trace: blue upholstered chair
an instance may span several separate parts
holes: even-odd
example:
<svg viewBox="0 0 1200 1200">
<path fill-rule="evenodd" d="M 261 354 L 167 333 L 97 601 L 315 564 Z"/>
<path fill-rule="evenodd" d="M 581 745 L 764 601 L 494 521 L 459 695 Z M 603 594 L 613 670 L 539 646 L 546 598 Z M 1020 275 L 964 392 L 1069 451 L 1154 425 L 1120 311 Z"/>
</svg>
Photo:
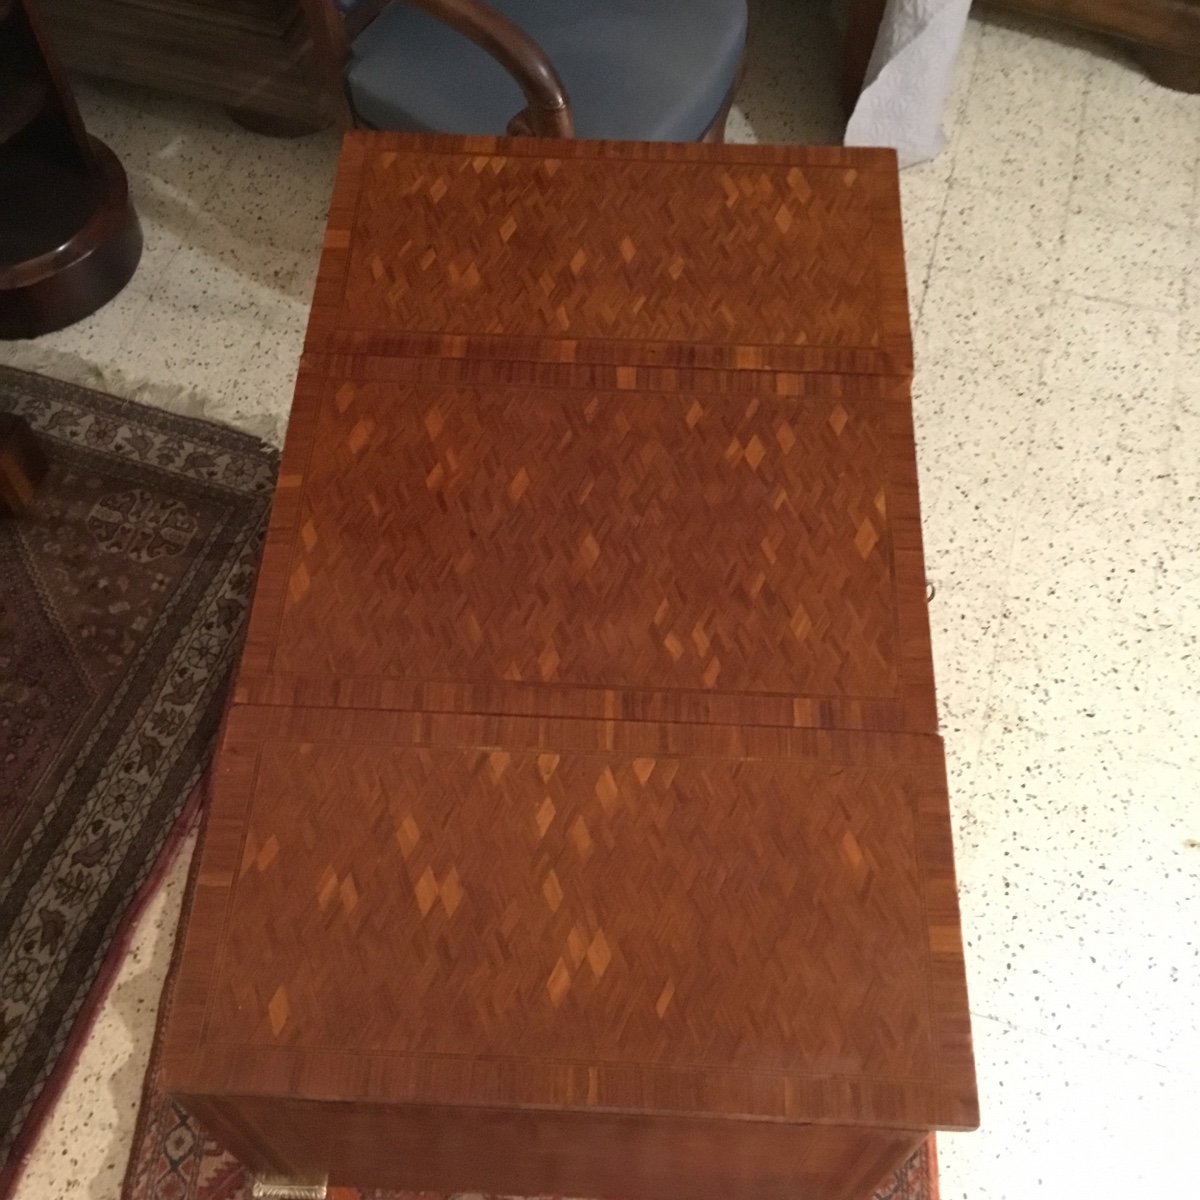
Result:
<svg viewBox="0 0 1200 1200">
<path fill-rule="evenodd" d="M 746 0 L 490 0 L 335 0 L 306 0 L 317 40 L 340 72 L 355 121 L 379 129 L 478 134 L 522 133 L 545 136 L 681 141 L 720 140 L 740 71 L 747 25 Z"/>
</svg>

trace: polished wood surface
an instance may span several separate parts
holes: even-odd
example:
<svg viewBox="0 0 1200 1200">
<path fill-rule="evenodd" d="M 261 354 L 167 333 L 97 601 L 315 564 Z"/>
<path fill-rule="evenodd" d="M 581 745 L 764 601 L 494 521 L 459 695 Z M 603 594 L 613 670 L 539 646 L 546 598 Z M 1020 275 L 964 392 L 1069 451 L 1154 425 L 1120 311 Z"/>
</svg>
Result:
<svg viewBox="0 0 1200 1200">
<path fill-rule="evenodd" d="M 1198 53 L 1181 53 L 1145 45 L 1135 45 L 1132 50 L 1149 77 L 1162 86 L 1189 93 L 1200 93 L 1200 36 L 1194 42 Z"/>
<path fill-rule="evenodd" d="M 746 146 L 668 145 L 358 134 L 348 137 L 334 197 L 305 348 L 368 354 L 907 375 L 912 365 L 895 158 L 891 151 Z"/>
<path fill-rule="evenodd" d="M 32 337 L 62 327 L 91 314 L 123 288 L 137 267 L 142 247 L 141 231 L 120 162 L 103 144 L 87 135 L 65 76 L 30 0 L 15 0 L 0 21 L 0 338 Z"/>
<path fill-rule="evenodd" d="M 0 338 L 30 338 L 67 326 L 90 315 L 119 293 L 132 277 L 140 260 L 143 243 L 141 229 L 121 164 L 104 143 L 91 139 L 94 168 L 86 178 L 47 159 L 30 158 L 19 161 L 8 175 L 0 162 L 0 197 L 11 199 L 19 192 L 22 212 L 32 212 L 19 232 L 26 245 L 39 247 L 31 257 L 0 263 Z M 18 205 L 8 206 L 10 215 Z"/>
<path fill-rule="evenodd" d="M 907 371 L 911 362 L 893 157 L 868 151 L 619 145 L 351 134 L 346 141 L 251 626 L 221 747 L 162 1058 L 163 1083 L 254 1169 L 294 1179 L 450 1191 L 860 1200 L 931 1128 L 972 1128 L 977 1114 L 942 745 L 937 737 Z"/>
<path fill-rule="evenodd" d="M 801 398 L 776 392 L 768 382 L 741 396 L 684 387 L 663 391 L 554 386 L 552 367 L 540 383 L 469 385 L 434 380 L 419 361 L 398 359 L 381 379 L 306 376 L 297 391 L 281 484 L 237 689 L 239 702 L 400 707 L 439 710 L 936 731 L 911 419 L 908 403 L 865 386 Z"/>
<path fill-rule="evenodd" d="M 656 1121 L 621 1113 L 411 1106 L 400 1123 L 391 1105 L 289 1101 L 238 1095 L 219 1105 L 198 1098 L 187 1102 L 201 1120 L 255 1172 L 288 1180 L 357 1179 L 364 1186 L 394 1187 L 399 1179 L 416 1189 L 445 1195 L 448 1179 L 487 1180 L 501 1196 L 576 1195 L 652 1200 L 678 1196 L 706 1200 L 866 1200 L 919 1145 L 924 1134 L 849 1126 L 717 1121 L 675 1117 Z"/>
<path fill-rule="evenodd" d="M 336 1079 L 339 1099 L 550 1108 L 572 1101 L 596 1108 L 927 1127 L 970 1125 L 974 1117 L 961 999 L 962 956 L 957 934 L 944 769 L 936 737 L 733 727 L 240 706 L 233 711 L 223 744 L 205 861 L 235 865 L 233 880 L 200 879 L 191 926 L 225 928 L 220 953 L 202 969 L 187 957 L 175 998 L 175 1020 L 204 1031 L 196 1040 L 178 1038 L 165 1066 L 201 1092 L 262 1091 L 285 1078 L 295 1099 L 320 1099 Z M 407 968 L 398 974 L 391 956 L 401 947 Z"/>
<path fill-rule="evenodd" d="M 260 123 L 270 118 L 292 122 L 293 127 L 316 129 L 337 118 L 341 91 L 328 88 L 300 0 L 157 0 L 42 0 L 47 23 L 67 65 L 78 72 L 152 87 L 249 111 Z"/>
</svg>

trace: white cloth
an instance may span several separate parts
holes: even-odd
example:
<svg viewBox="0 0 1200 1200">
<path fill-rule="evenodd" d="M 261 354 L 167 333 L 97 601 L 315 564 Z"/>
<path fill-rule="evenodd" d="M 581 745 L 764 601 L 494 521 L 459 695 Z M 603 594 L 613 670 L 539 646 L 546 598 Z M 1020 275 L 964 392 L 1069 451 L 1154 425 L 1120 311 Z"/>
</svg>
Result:
<svg viewBox="0 0 1200 1200">
<path fill-rule="evenodd" d="M 972 0 L 888 0 L 861 94 L 848 123 L 845 136 L 846 145 L 890 146 L 897 150 L 902 167 L 935 157 L 945 146 L 941 115 L 953 81 L 955 64 Z"/>
</svg>

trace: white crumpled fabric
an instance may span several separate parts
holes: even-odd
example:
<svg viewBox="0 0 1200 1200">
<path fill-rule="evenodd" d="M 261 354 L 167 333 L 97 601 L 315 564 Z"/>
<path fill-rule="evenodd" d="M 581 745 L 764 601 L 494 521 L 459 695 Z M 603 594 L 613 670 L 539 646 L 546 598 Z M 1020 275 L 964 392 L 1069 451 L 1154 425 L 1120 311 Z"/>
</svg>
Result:
<svg viewBox="0 0 1200 1200">
<path fill-rule="evenodd" d="M 848 123 L 844 140 L 847 145 L 891 146 L 897 150 L 902 167 L 933 158 L 945 147 L 942 125 L 943 109 L 953 81 L 955 64 L 972 0 L 888 0 L 860 98 Z"/>
</svg>

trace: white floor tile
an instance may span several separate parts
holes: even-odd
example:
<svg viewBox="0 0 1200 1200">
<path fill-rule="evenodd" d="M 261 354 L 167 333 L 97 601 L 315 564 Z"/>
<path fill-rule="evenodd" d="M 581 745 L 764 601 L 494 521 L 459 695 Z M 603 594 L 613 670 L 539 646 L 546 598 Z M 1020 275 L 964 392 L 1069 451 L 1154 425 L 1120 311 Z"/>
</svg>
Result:
<svg viewBox="0 0 1200 1200">
<path fill-rule="evenodd" d="M 935 260 L 916 331 L 915 352 L 920 369 L 931 386 L 957 389 L 983 376 L 1018 390 L 1034 388 L 1040 380 L 1056 314 L 1053 293 L 1039 291 L 992 277 L 954 270 Z"/>
<path fill-rule="evenodd" d="M 141 267 L 128 286 L 112 301 L 91 316 L 48 337 L 4 343 L 0 343 L 0 361 L 20 368 L 95 386 L 103 386 L 109 377 L 107 369 L 113 359 L 119 357 L 137 320 L 149 300 Z"/>
<path fill-rule="evenodd" d="M 943 128 L 948 140 L 947 150 L 941 157 L 952 163 L 954 151 L 958 142 L 958 129 L 967 106 L 973 83 L 986 21 L 978 15 L 978 10 L 973 10 L 967 21 L 955 66 L 954 78 L 943 116 Z"/>
<path fill-rule="evenodd" d="M 1179 333 L 1179 357 L 1176 376 L 1178 398 L 1183 407 L 1194 412 L 1200 412 L 1200 301 L 1185 310 Z"/>
<path fill-rule="evenodd" d="M 1088 82 L 1084 120 L 1071 197 L 1077 205 L 1137 220 L 1187 226 L 1192 222 L 1195 210 L 1195 179 L 1200 150 L 1200 99 L 1156 86 L 1123 58 L 1098 57 Z"/>
<path fill-rule="evenodd" d="M 982 589 L 940 584 L 936 588 L 929 612 L 938 695 L 939 730 L 958 766 L 969 767 L 976 762 L 982 743 L 984 723 L 991 690 L 1002 612 L 1002 601 L 996 593 L 988 594 Z M 956 802 L 962 798 L 962 793 L 951 787 Z"/>
<path fill-rule="evenodd" d="M 1177 313 L 1184 299 L 1185 279 L 1197 267 L 1192 232 L 1179 227 L 1126 219 L 1078 208 L 1067 216 L 1063 245 L 1061 285 L 1064 290 L 1085 296 Z"/>
<path fill-rule="evenodd" d="M 1200 827 L 1200 774 L 1195 769 L 1122 754 L 1102 736 L 1085 745 L 998 724 L 988 726 L 971 777 L 970 794 L 956 799 L 972 813 L 957 833 L 960 896 L 968 934 L 972 1007 L 978 1013 L 1095 1048 L 1168 1066 L 1200 1057 L 1200 927 L 1193 918 L 1200 889 L 1200 855 L 1190 848 L 1191 830 Z"/>
<path fill-rule="evenodd" d="M 1060 31 L 1004 17 L 990 17 L 982 32 L 969 92 L 957 129 L 958 141 L 954 158 L 954 181 L 989 190 L 1060 202 L 1067 200 L 1081 127 L 1088 50 Z"/>
<path fill-rule="evenodd" d="M 219 109 L 152 91 L 81 80 L 76 88 L 76 97 L 89 132 L 106 142 L 122 162 L 138 200 L 153 192 L 178 197 L 200 205 L 215 191 L 236 145 L 248 137 Z"/>
<path fill-rule="evenodd" d="M 940 729 L 959 762 L 970 765 L 977 751 L 991 690 L 1013 534 L 1003 503 L 1021 477 L 1024 467 L 1019 453 L 1001 463 L 999 472 L 972 471 L 966 462 L 959 469 L 930 467 L 931 455 L 922 449 L 923 478 L 931 483 L 923 509 L 927 577 L 933 590 L 929 613 L 934 650 Z M 963 422 L 970 420 L 969 410 L 964 410 Z"/>
<path fill-rule="evenodd" d="M 937 239 L 947 195 L 947 182 L 935 176 L 907 170 L 901 173 L 902 206 L 904 233 L 905 256 L 910 306 L 914 319 L 920 313 L 937 243 Z"/>
<path fill-rule="evenodd" d="M 1200 404 L 1196 403 L 1197 393 L 1177 392 L 1168 443 L 1164 506 L 1156 521 L 1156 572 L 1154 580 L 1153 607 L 1158 620 L 1181 630 L 1200 632 Z"/>
<path fill-rule="evenodd" d="M 1071 191 L 1073 201 L 1136 221 L 1148 218 L 1160 223 L 1186 225 L 1191 221 L 1193 185 L 1188 168 L 1181 164 L 1168 138 L 1164 136 L 1162 142 L 1127 141 L 1121 132 L 1089 120 L 1081 138 Z"/>
<path fill-rule="evenodd" d="M 202 299 L 186 307 L 177 307 L 164 297 L 148 305 L 121 358 L 127 393 L 178 412 L 215 419 L 233 420 L 241 427 L 262 436 L 274 436 L 291 402 L 291 388 L 302 340 L 302 326 L 270 329 L 271 313 L 265 306 L 239 307 L 231 315 L 224 310 L 220 297 Z M 270 361 L 278 367 L 281 354 L 292 364 L 286 375 L 282 369 L 270 387 L 252 403 L 247 402 L 247 380 L 260 376 L 256 368 L 266 348 L 271 354 Z"/>
<path fill-rule="evenodd" d="M 1119 303 L 1086 299 L 1064 294 L 1055 302 L 1044 380 L 1049 389 L 1061 388 L 1096 396 L 1125 398 L 1171 393 L 1180 362 L 1180 317 L 1175 313 L 1166 314 L 1128 307 Z"/>
<path fill-rule="evenodd" d="M 1155 627 L 1171 622 L 1172 610 L 1161 593 L 1165 585 L 1160 564 L 1163 542 L 1157 527 L 1160 511 L 1140 499 L 1130 505 L 1063 498 L 1062 502 L 1047 509 L 1030 508 L 1023 516 L 1015 536 L 1007 591 L 1010 599 L 1043 604 L 1063 618 L 1135 623 Z"/>
<path fill-rule="evenodd" d="M 1157 759 L 1200 770 L 1200 656 L 1200 632 L 1172 627 L 1148 628 L 1048 607 L 1040 601 L 1008 601 L 999 636 L 988 711 L 993 721 L 1027 730 L 1088 751 L 1115 747 L 1128 756 Z"/>
<path fill-rule="evenodd" d="M 838 56 L 834 26 L 828 5 L 796 2 L 792 0 L 756 0 L 751 16 L 746 59 L 746 72 L 727 134 L 727 140 L 772 143 L 807 142 L 821 145 L 840 142 L 844 121 L 837 84 Z"/>
<path fill-rule="evenodd" d="M 1067 216 L 1066 198 L 993 191 L 956 182 L 950 188 L 938 251 L 940 265 L 963 273 L 984 272 L 1037 290 L 1054 289 L 1059 281 L 1063 231 Z"/>
<path fill-rule="evenodd" d="M 996 497 L 1000 518 L 1005 519 L 1004 507 L 1012 489 L 1024 475 L 1038 417 L 1040 389 L 1034 384 L 1017 385 L 997 374 L 964 370 L 963 377 L 950 383 L 934 362 L 920 361 L 915 378 L 913 400 L 919 460 L 923 482 L 949 476 L 973 478 L 985 489 L 990 481 L 998 481 L 1011 490 Z M 930 322 L 937 318 L 931 311 Z"/>
<path fill-rule="evenodd" d="M 245 246 L 261 246 L 289 254 L 311 255 L 313 246 L 321 244 L 340 146 L 340 134 L 334 129 L 297 139 L 239 141 L 233 151 L 221 186 L 213 197 L 206 214 L 231 239 Z"/>
<path fill-rule="evenodd" d="M 1195 535 L 1200 543 L 1200 456 L 1196 452 L 1200 445 L 1200 406 L 1196 405 L 1194 397 L 1180 389 L 1176 394 L 1167 435 L 1167 505 L 1176 510 L 1175 516 L 1191 518 L 1192 523 L 1187 532 Z"/>
<path fill-rule="evenodd" d="M 1172 624 L 1173 612 L 1164 608 L 1160 579 L 1165 527 L 1170 497 L 1168 452 L 1174 409 L 1170 392 L 1153 392 L 1130 399 L 1049 389 L 1034 429 L 1029 469 L 1014 493 L 1015 539 L 1007 590 L 1010 597 L 1033 604 L 1037 602 L 1078 619 L 1127 622 L 1153 627 Z"/>
<path fill-rule="evenodd" d="M 1193 1118 L 1200 1099 L 1194 1075 L 1182 1065 L 1173 1070 L 1080 1047 L 1043 1034 L 1010 1028 L 998 1022 L 978 1020 L 974 1028 L 981 1089 L 982 1127 L 975 1133 L 938 1135 L 942 1200 L 1082 1200 L 1185 1196 L 1195 1182 L 1191 1152 Z"/>
</svg>

